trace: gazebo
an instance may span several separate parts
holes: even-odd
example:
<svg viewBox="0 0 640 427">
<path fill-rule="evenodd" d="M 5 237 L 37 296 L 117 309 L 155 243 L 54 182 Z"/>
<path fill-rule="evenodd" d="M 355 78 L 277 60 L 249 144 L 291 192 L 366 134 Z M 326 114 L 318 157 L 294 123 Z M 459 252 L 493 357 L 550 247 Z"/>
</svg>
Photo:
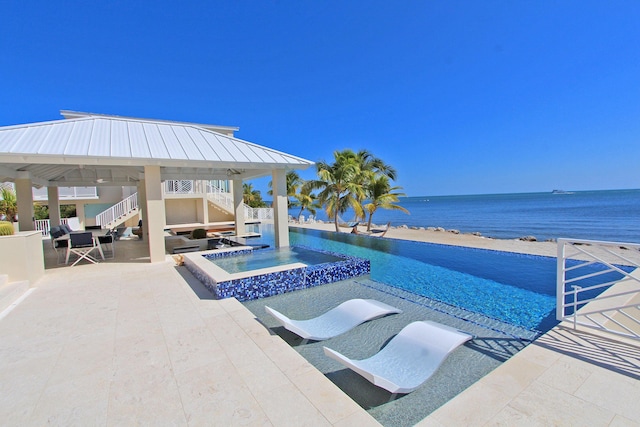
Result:
<svg viewBox="0 0 640 427">
<path fill-rule="evenodd" d="M 58 195 L 58 187 L 111 186 L 137 186 L 139 204 L 143 210 L 144 226 L 147 231 L 150 262 L 160 262 L 165 260 L 164 229 L 166 224 L 165 207 L 162 192 L 162 182 L 168 180 L 230 180 L 233 184 L 236 231 L 244 227 L 244 214 L 242 194 L 242 181 L 271 175 L 272 181 L 275 239 L 276 247 L 288 246 L 288 224 L 286 174 L 288 170 L 305 169 L 314 164 L 311 161 L 236 138 L 232 134 L 238 128 L 192 123 L 144 119 L 68 111 L 60 111 L 66 119 L 0 127 L 0 182 L 10 181 L 15 183 L 20 231 L 34 230 L 32 187 L 47 187 L 51 224 L 60 223 Z"/>
</svg>

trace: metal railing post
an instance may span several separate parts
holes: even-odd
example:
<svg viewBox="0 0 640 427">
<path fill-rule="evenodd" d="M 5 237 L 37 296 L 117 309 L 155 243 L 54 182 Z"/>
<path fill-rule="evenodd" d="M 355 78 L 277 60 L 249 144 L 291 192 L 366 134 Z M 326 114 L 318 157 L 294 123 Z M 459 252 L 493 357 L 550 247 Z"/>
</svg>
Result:
<svg viewBox="0 0 640 427">
<path fill-rule="evenodd" d="M 556 320 L 562 321 L 564 317 L 565 303 L 564 299 L 565 299 L 565 258 L 566 250 L 565 252 L 566 239 L 558 239 L 557 242 L 557 283 L 556 296 L 557 300 L 556 307 Z"/>
<path fill-rule="evenodd" d="M 579 286 L 574 285 L 572 286 L 573 292 L 573 326 L 574 330 L 577 329 L 577 319 L 578 313 L 577 315 L 578 307 L 578 294 L 579 292 L 582 288 Z"/>
</svg>

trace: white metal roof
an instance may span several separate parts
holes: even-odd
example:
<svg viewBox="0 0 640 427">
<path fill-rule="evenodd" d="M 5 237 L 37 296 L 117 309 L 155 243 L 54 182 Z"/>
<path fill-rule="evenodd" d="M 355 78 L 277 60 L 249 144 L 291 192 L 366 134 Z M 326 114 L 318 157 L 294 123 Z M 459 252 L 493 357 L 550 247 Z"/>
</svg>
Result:
<svg viewBox="0 0 640 427">
<path fill-rule="evenodd" d="M 133 185 L 148 164 L 161 166 L 162 179 L 225 179 L 233 175 L 246 179 L 269 174 L 274 169 L 305 169 L 314 162 L 214 131 L 214 127 L 232 133 L 236 128 L 89 114 L 85 113 L 63 112 L 77 118 L 4 127 L 0 127 L 0 181 L 12 181 L 21 174 L 28 173 L 35 185 L 52 186 L 70 186 L 93 185 L 97 182 L 108 182 L 112 185 Z"/>
<path fill-rule="evenodd" d="M 226 126 L 207 124 L 184 122 L 170 121 L 166 120 L 138 118 L 122 116 L 94 113 L 80 112 L 68 110 L 61 110 L 60 113 L 65 119 L 71 119 L 89 117 L 100 117 L 126 119 L 141 120 L 146 120 L 161 123 L 183 124 L 187 125 L 196 126 L 216 132 L 224 134 L 232 137 L 234 132 L 239 130 L 239 128 L 234 126 Z"/>
</svg>

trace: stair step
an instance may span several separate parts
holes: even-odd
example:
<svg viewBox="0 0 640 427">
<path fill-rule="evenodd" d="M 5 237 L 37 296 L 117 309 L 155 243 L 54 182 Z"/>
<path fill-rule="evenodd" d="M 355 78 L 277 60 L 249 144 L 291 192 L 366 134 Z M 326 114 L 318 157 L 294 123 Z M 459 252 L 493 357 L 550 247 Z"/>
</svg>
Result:
<svg viewBox="0 0 640 427">
<path fill-rule="evenodd" d="M 19 282 L 6 283 L 0 286 L 0 312 L 4 311 L 8 307 L 21 297 L 29 288 L 29 281 L 17 281 Z"/>
</svg>

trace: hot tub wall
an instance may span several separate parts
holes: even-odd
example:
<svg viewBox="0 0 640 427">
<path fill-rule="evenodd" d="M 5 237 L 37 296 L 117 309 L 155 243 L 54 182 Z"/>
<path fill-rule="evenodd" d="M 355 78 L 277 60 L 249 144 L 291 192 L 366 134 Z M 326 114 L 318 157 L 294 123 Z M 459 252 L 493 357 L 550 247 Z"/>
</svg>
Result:
<svg viewBox="0 0 640 427">
<path fill-rule="evenodd" d="M 251 276 L 243 278 L 218 282 L 208 275 L 194 263 L 185 259 L 185 265 L 204 285 L 218 299 L 234 297 L 240 301 L 245 301 L 272 296 L 288 292 L 343 280 L 364 275 L 370 274 L 370 261 L 368 260 L 320 250 L 312 249 L 318 252 L 328 253 L 340 257 L 343 261 L 322 264 Z M 240 255 L 246 251 L 232 253 L 210 254 L 209 256 L 216 257 Z"/>
<path fill-rule="evenodd" d="M 216 283 L 214 294 L 217 298 L 234 297 L 240 301 L 245 301 L 277 295 L 284 293 L 307 288 L 369 274 L 370 270 L 370 261 L 365 259 L 353 258 L 341 262 L 311 266 L 260 275 Z"/>
</svg>

